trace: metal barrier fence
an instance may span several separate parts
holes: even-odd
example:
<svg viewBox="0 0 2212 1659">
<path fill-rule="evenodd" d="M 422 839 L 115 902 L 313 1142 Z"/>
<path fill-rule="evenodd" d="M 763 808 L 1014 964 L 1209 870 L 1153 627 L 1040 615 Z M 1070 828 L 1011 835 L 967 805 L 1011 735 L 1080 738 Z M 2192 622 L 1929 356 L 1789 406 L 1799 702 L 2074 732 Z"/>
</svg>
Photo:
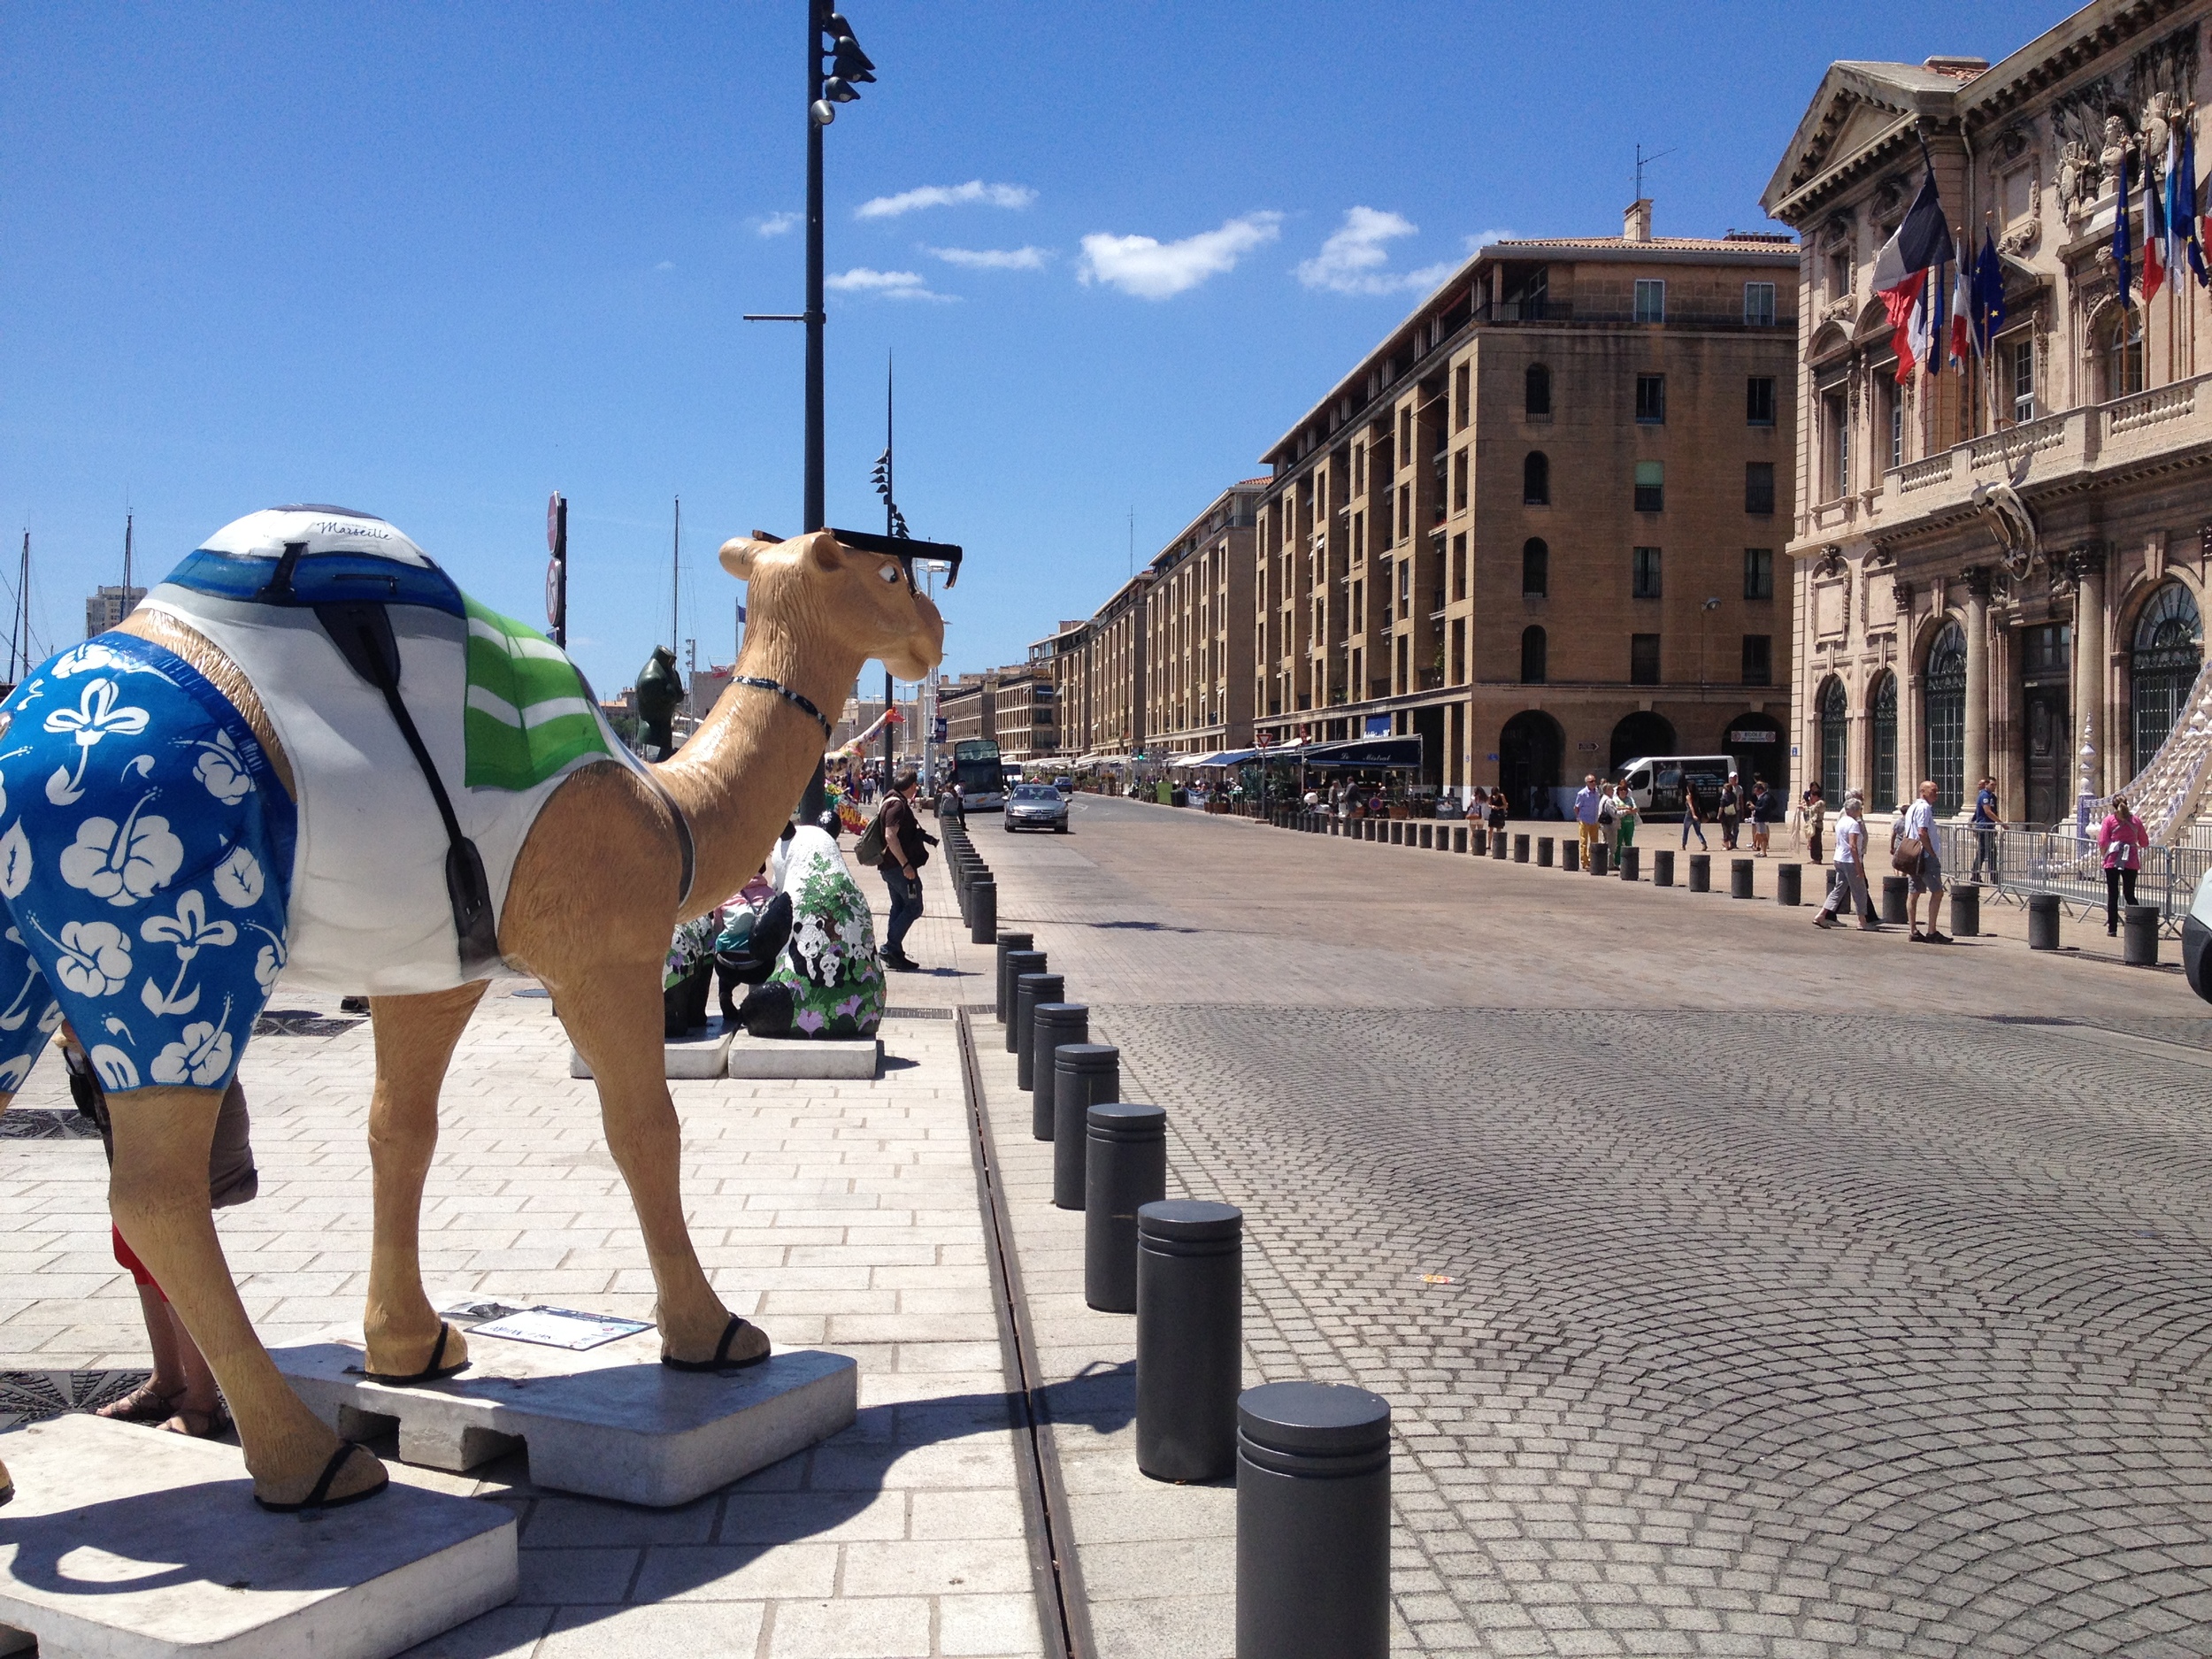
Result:
<svg viewBox="0 0 2212 1659">
<path fill-rule="evenodd" d="M 2101 910 L 2107 899 L 2102 858 L 2094 843 L 2062 832 L 2009 830 L 1978 832 L 1963 826 L 1943 824 L 1935 826 L 1946 882 L 1959 883 L 1976 879 L 1976 857 L 1982 859 L 1979 878 L 1998 897 L 2023 900 L 2031 894 L 2051 894 L 2085 911 Z M 2157 906 L 2164 933 L 2177 934 L 2200 881 L 2212 864 L 2212 847 L 2153 847 L 2144 849 L 2137 883 L 2137 903 Z M 1874 869 L 1886 868 L 1886 860 L 1878 853 L 1869 861 Z"/>
</svg>

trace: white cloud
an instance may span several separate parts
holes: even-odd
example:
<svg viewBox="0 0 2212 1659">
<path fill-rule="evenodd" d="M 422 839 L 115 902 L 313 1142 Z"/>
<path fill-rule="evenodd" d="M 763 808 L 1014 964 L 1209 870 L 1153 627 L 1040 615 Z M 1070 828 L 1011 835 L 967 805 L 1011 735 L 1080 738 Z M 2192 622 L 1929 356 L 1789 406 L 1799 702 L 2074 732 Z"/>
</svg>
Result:
<svg viewBox="0 0 2212 1659">
<path fill-rule="evenodd" d="M 1294 273 L 1305 287 L 1352 295 L 1379 295 L 1407 290 L 1426 290 L 1444 280 L 1455 267 L 1450 263 L 1437 264 L 1406 272 L 1388 271 L 1388 242 L 1417 234 L 1417 227 L 1400 214 L 1356 205 L 1347 211 L 1342 225 L 1326 239 L 1317 255 L 1300 263 Z"/>
<path fill-rule="evenodd" d="M 764 238 L 777 236 L 787 233 L 801 222 L 801 215 L 795 211 L 783 211 L 766 216 L 756 224 L 757 234 Z"/>
<path fill-rule="evenodd" d="M 872 198 L 855 210 L 855 218 L 863 219 L 895 218 L 916 210 L 979 204 L 1006 209 L 1027 208 L 1036 198 L 1037 192 L 1032 188 L 1008 184 L 987 184 L 979 180 L 954 186 L 924 186 L 892 196 Z"/>
<path fill-rule="evenodd" d="M 933 292 L 921 274 L 910 272 L 876 270 L 863 266 L 825 277 L 825 288 L 833 291 L 872 295 L 882 298 L 941 301 L 948 301 L 956 297 Z"/>
<path fill-rule="evenodd" d="M 1278 238 L 1282 214 L 1272 211 L 1258 211 L 1231 219 L 1217 229 L 1166 244 L 1145 235 L 1086 234 L 1081 240 L 1083 257 L 1078 271 L 1082 282 L 1102 281 L 1133 296 L 1158 300 L 1177 295 L 1233 269 L 1243 255 Z"/>
<path fill-rule="evenodd" d="M 672 271 L 675 267 L 672 261 L 664 260 L 656 265 L 653 268 L 657 273 L 664 273 Z"/>
<path fill-rule="evenodd" d="M 1469 235 L 1463 239 L 1464 249 L 1470 255 L 1498 242 L 1517 239 L 1518 233 L 1509 228 L 1502 229 L 1490 229 Z"/>
<path fill-rule="evenodd" d="M 964 268 L 996 270 L 1041 270 L 1051 257 L 1050 250 L 1037 246 L 1026 246 L 1011 250 L 973 250 L 959 248 L 941 248 L 923 245 L 922 250 L 946 263 Z"/>
</svg>

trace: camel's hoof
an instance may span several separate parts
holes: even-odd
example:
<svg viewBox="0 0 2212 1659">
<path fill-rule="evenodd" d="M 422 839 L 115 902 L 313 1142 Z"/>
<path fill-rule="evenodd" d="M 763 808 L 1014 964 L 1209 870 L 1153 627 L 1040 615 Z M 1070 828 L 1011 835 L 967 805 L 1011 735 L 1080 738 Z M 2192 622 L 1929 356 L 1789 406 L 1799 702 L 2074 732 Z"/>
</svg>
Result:
<svg viewBox="0 0 2212 1659">
<path fill-rule="evenodd" d="M 665 1367 L 681 1371 L 726 1374 L 762 1363 L 771 1356 L 772 1343 L 763 1331 L 735 1315 L 730 1316 L 713 1353 L 696 1359 L 686 1359 L 664 1352 L 661 1363 Z"/>
<path fill-rule="evenodd" d="M 287 1514 L 339 1508 L 377 1495 L 388 1485 L 388 1476 L 381 1462 L 364 1447 L 349 1443 L 341 1445 L 301 1497 L 280 1499 L 265 1496 L 257 1489 L 253 1500 L 262 1509 L 272 1513 Z"/>
<path fill-rule="evenodd" d="M 441 1321 L 437 1336 L 427 1345 L 399 1344 L 385 1340 L 369 1340 L 361 1370 L 366 1379 L 390 1386 L 405 1386 L 445 1379 L 465 1369 L 469 1363 L 466 1339 L 459 1329 Z M 388 1366 L 381 1363 L 389 1350 L 398 1363 Z"/>
</svg>

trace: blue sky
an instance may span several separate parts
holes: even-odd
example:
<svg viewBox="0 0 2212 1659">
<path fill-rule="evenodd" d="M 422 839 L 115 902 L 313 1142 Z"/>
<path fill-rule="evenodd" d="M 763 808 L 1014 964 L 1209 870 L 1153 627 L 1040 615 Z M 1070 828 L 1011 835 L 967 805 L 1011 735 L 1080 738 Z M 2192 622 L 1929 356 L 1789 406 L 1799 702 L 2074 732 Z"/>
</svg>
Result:
<svg viewBox="0 0 2212 1659">
<path fill-rule="evenodd" d="M 687 572 L 680 626 L 705 661 L 728 658 L 736 589 L 710 560 L 725 536 L 799 523 L 801 331 L 739 315 L 800 307 L 803 3 L 113 6 L 10 2 L 0 14 L 0 532 L 34 536 L 35 618 L 55 645 L 75 635 L 89 588 L 119 579 L 123 515 L 136 512 L 141 568 L 159 572 L 230 518 L 286 500 L 335 501 L 391 517 L 490 604 L 541 620 L 543 501 L 557 486 L 572 500 L 573 648 L 598 687 L 615 691 L 669 633 L 671 501 L 682 495 Z M 2064 15 L 2055 4 L 1036 4 L 851 0 L 849 16 L 880 77 L 828 132 L 828 423 L 830 521 L 879 528 L 867 473 L 881 445 L 884 359 L 898 354 L 900 500 L 916 534 L 965 543 L 967 573 L 949 602 L 949 669 L 1015 660 L 1060 617 L 1088 613 L 1141 561 L 1171 536 L 1405 311 L 1425 278 L 1483 234 L 1617 234 L 1638 142 L 1669 154 L 1647 175 L 1661 234 L 1762 227 L 1756 197 L 1830 59 L 2008 52 Z"/>
</svg>

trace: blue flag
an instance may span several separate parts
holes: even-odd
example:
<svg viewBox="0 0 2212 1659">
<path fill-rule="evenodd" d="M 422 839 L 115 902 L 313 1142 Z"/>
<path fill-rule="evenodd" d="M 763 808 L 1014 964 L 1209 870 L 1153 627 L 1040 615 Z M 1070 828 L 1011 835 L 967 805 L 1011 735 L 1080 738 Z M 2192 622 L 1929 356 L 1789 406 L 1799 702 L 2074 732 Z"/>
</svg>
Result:
<svg viewBox="0 0 2212 1659">
<path fill-rule="evenodd" d="M 1973 267 L 1970 294 L 1973 328 L 1978 351 L 1985 357 L 1997 333 L 2003 327 L 2006 316 L 2002 264 L 1993 243 L 1993 234 L 1985 228 L 1984 246 Z"/>
<path fill-rule="evenodd" d="M 2172 220 L 2183 241 L 2191 269 L 2200 286 L 2212 286 L 2212 273 L 2208 271 L 2197 206 L 2197 187 L 2193 134 L 2185 128 L 2182 138 L 2176 194 L 2176 215 Z"/>
<path fill-rule="evenodd" d="M 2115 270 L 2118 301 L 2124 311 L 2130 305 L 2131 273 L 2131 180 L 2127 156 L 2124 151 L 2119 161 L 2115 224 L 2110 250 Z"/>
</svg>

